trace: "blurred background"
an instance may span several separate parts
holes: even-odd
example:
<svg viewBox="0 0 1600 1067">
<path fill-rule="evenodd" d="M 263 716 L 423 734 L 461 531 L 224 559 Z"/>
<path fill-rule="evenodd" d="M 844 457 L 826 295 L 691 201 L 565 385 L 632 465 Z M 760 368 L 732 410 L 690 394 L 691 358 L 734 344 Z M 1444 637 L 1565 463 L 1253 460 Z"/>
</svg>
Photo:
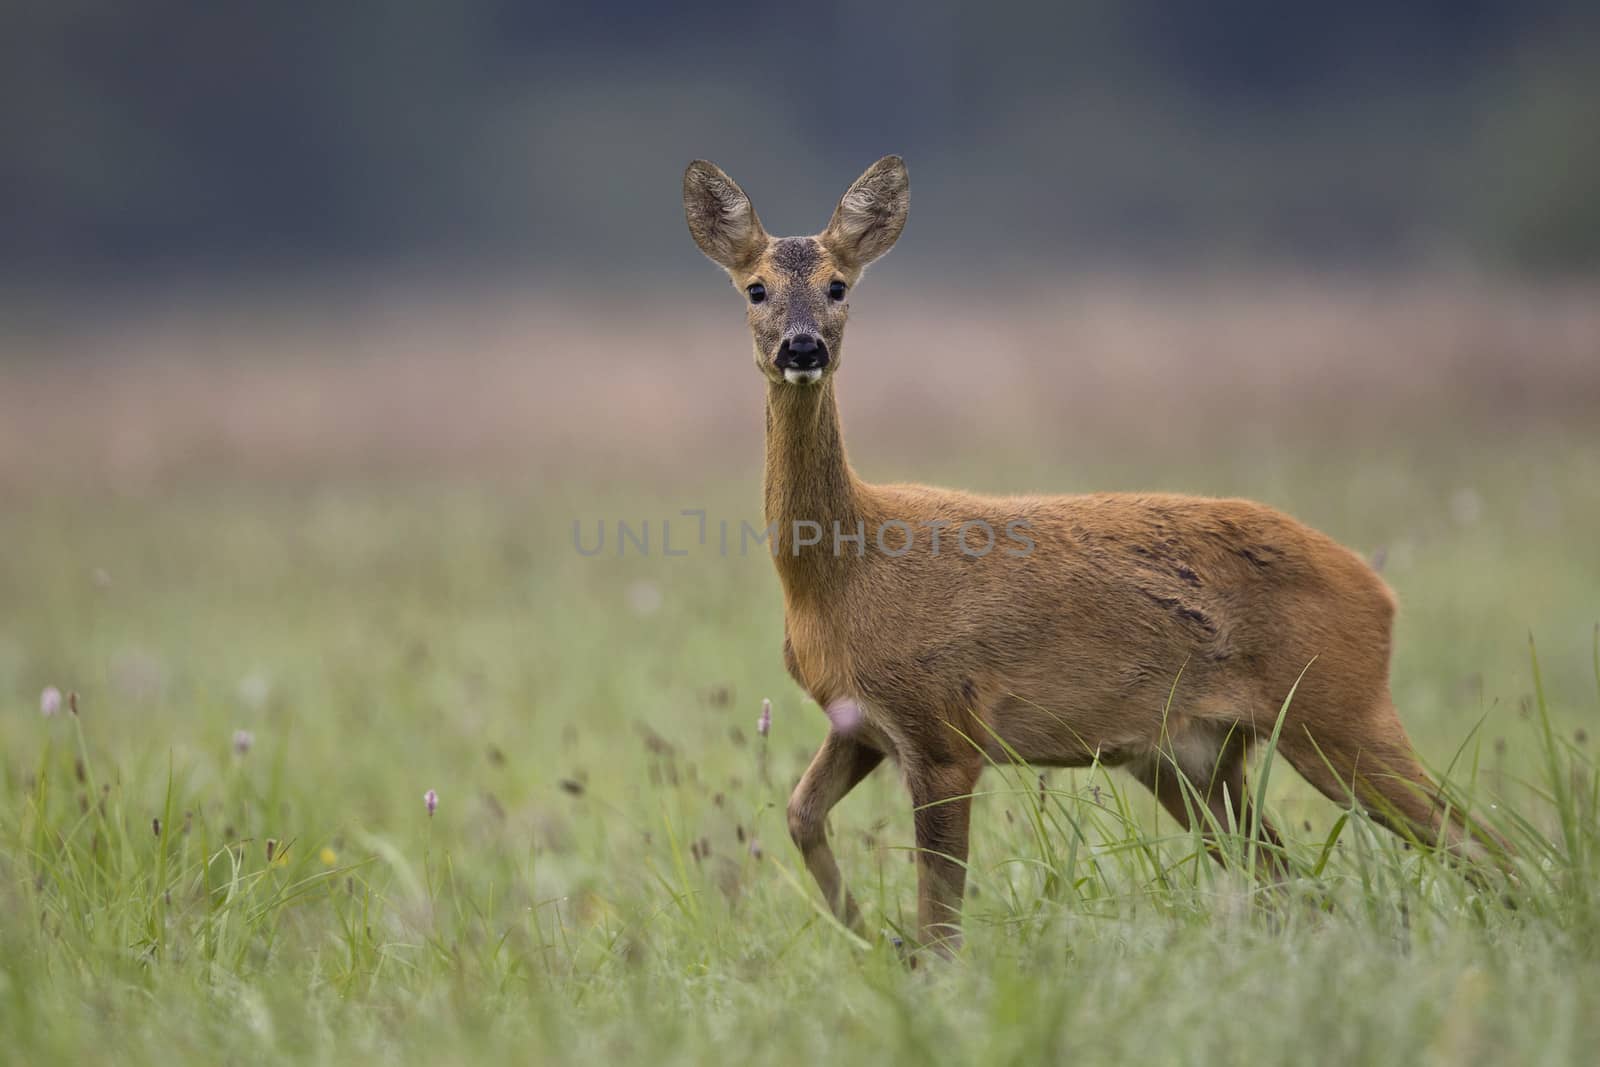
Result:
<svg viewBox="0 0 1600 1067">
<path fill-rule="evenodd" d="M 7 277 L 108 282 L 139 276 L 455 267 L 661 282 L 684 260 L 674 179 L 689 156 L 713 156 L 757 191 L 777 231 L 812 231 L 844 181 L 889 150 L 907 156 L 916 176 L 915 266 L 939 277 L 960 264 L 983 269 L 1280 262 L 1359 268 L 1473 264 L 1544 273 L 1583 270 L 1600 263 L 1600 145 L 1593 133 L 1600 84 L 1594 6 L 1577 0 L 1375 2 L 1286 7 L 1260 0 L 1197 5 L 1146 0 L 776 5 L 738 10 L 712 3 L 563 5 L 486 0 L 336 5 L 117 4 L 9 4 L 1 75 Z"/>
<path fill-rule="evenodd" d="M 7 6 L 0 42 L 0 474 L 6 483 L 82 476 L 132 485 L 199 468 L 329 470 L 400 462 L 471 471 L 573 455 L 641 461 L 635 438 L 710 455 L 755 424 L 760 405 L 736 302 L 686 237 L 678 195 L 683 164 L 711 157 L 743 182 L 773 233 L 815 232 L 853 176 L 891 150 L 909 159 L 915 202 L 906 238 L 857 299 L 845 403 L 887 447 L 932 417 L 966 413 L 1022 451 L 1182 442 L 1221 431 L 1260 445 L 1316 421 L 1590 417 L 1600 399 L 1595 278 L 1600 265 L 1600 14 L 1581 0 L 1284 5 L 1253 0 L 1198 5 L 1140 0 L 782 5 L 455 3 L 248 6 L 23 2 Z"/>
</svg>

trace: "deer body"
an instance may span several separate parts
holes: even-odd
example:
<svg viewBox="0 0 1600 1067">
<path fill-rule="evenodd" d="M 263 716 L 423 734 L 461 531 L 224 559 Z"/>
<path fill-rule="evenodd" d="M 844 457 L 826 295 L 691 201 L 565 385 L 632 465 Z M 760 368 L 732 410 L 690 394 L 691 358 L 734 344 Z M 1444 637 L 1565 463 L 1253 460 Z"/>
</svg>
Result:
<svg viewBox="0 0 1600 1067">
<path fill-rule="evenodd" d="M 824 831 L 827 811 L 887 756 L 897 762 L 912 795 L 918 851 L 920 938 L 947 952 L 958 943 L 971 794 L 987 761 L 1019 759 L 1041 766 L 1117 765 L 1129 769 L 1186 826 L 1192 809 L 1180 776 L 1210 810 L 1216 826 L 1251 826 L 1244 777 L 1248 746 L 1269 732 L 1292 689 L 1278 751 L 1321 791 L 1342 803 L 1355 797 L 1387 825 L 1422 839 L 1467 844 L 1469 828 L 1447 812 L 1411 750 L 1389 696 L 1387 680 L 1394 597 L 1357 554 L 1279 512 L 1254 502 L 1171 495 L 1110 494 L 997 498 L 911 485 L 872 486 L 857 478 L 846 457 L 834 390 L 848 289 L 899 234 L 907 204 L 904 164 L 889 156 L 847 191 L 826 231 L 815 238 L 768 239 L 738 185 L 710 164 L 693 163 L 685 177 L 685 205 L 694 238 L 749 295 L 757 365 L 767 379 L 765 509 L 785 603 L 785 662 L 794 679 L 827 711 L 831 731 L 794 792 L 788 812 L 791 833 L 835 915 L 859 930 L 862 917 L 843 883 Z M 1270 845 L 1278 836 L 1263 819 L 1259 829 Z"/>
<path fill-rule="evenodd" d="M 1393 601 L 1384 583 L 1353 553 L 1287 517 L 1255 503 L 1159 495 L 992 498 L 915 486 L 871 486 L 857 479 L 840 454 L 833 474 L 789 468 L 769 474 L 767 521 L 783 532 L 820 514 L 844 529 L 874 531 L 897 519 L 919 533 L 908 542 L 896 533 L 890 557 L 871 543 L 795 547 L 791 540 L 776 545 L 775 560 L 785 590 L 788 668 L 822 707 L 850 697 L 873 709 L 868 726 L 874 735 L 896 733 L 893 710 L 913 704 L 966 727 L 962 747 L 982 746 L 998 757 L 1003 742 L 1031 762 L 1051 767 L 1126 762 L 1148 749 L 1180 667 L 1182 704 L 1248 701 L 1236 711 L 1273 720 L 1282 701 L 1310 659 L 1347 647 L 1340 660 L 1385 669 Z M 999 542 L 980 556 L 959 550 L 957 530 L 970 521 L 998 531 L 1017 523 L 1032 543 L 1028 551 Z M 774 417 L 769 435 L 808 431 L 807 407 L 832 408 L 831 388 L 775 399 L 797 410 Z M 843 490 L 826 505 L 816 487 L 832 482 Z M 1064 737 L 1060 724 L 1064 707 L 1079 737 Z M 923 532 L 944 522 L 939 550 Z M 813 480 L 807 491 L 786 484 L 796 475 Z M 875 737 L 889 755 L 906 746 Z"/>
</svg>

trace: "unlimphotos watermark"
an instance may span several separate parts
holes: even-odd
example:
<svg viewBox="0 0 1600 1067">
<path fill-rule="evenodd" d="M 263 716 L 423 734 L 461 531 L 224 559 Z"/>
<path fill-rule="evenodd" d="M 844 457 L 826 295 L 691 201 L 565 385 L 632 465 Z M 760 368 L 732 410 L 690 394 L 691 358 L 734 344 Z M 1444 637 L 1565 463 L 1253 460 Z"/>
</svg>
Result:
<svg viewBox="0 0 1600 1067">
<path fill-rule="evenodd" d="M 776 520 L 760 527 L 747 520 L 709 519 L 706 509 L 685 509 L 673 518 L 630 520 L 572 520 L 572 544 L 579 555 L 587 557 L 686 557 L 700 550 L 714 551 L 719 557 L 749 556 L 753 548 L 773 556 L 815 554 L 863 557 L 870 551 L 895 559 L 920 551 L 935 556 L 951 552 L 978 559 L 996 552 L 1015 559 L 1031 555 L 1035 547 L 1027 519 L 1008 519 L 1000 529 L 984 519 L 880 520 L 870 527 L 865 519 L 820 521 L 800 518 L 786 523 Z"/>
</svg>

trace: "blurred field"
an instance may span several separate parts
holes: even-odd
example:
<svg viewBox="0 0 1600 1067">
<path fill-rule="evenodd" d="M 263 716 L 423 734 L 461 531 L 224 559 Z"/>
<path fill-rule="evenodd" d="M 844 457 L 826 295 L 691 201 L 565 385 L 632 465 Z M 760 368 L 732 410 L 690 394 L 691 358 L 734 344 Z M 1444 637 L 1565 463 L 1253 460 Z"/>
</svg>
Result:
<svg viewBox="0 0 1600 1067">
<path fill-rule="evenodd" d="M 828 922 L 784 831 L 783 803 L 825 725 L 782 671 L 778 584 L 764 558 L 581 558 L 572 548 L 572 521 L 667 520 L 692 507 L 735 521 L 757 517 L 762 398 L 737 300 L 707 272 L 693 295 L 449 293 L 420 288 L 288 297 L 276 304 L 146 298 L 84 314 L 12 319 L 0 359 L 0 1022 L 9 1062 L 299 1060 L 681 1062 L 1585 1063 L 1600 1035 L 1600 786 L 1592 761 L 1600 708 L 1600 304 L 1593 289 L 1512 287 L 1470 280 L 1078 279 L 931 292 L 868 281 L 857 300 L 839 385 L 853 458 L 863 475 L 1004 490 L 1156 488 L 1257 496 L 1377 557 L 1401 598 L 1394 693 L 1423 758 L 1512 834 L 1526 853 L 1510 903 L 1316 798 L 1287 769 L 1272 776 L 1271 799 L 1302 877 L 1277 908 L 1261 907 L 1118 775 L 990 773 L 976 811 L 967 956 L 952 966 L 906 970 L 882 943 L 862 950 Z M 848 798 L 831 820 L 841 863 L 878 929 L 899 928 L 914 907 L 909 802 L 889 769 Z M 45 686 L 78 692 L 82 716 L 38 714 Z M 762 697 L 775 703 L 771 738 L 754 732 Z M 1536 639 L 1546 702 L 1530 669 L 1529 635 Z"/>
<path fill-rule="evenodd" d="M 324 477 L 382 472 L 579 480 L 606 474 L 664 476 L 688 486 L 757 469 L 761 405 L 739 303 L 710 265 L 688 256 L 680 287 L 565 290 L 534 286 L 332 285 L 266 300 L 252 291 L 146 291 L 4 315 L 0 340 L 0 486 L 67 482 L 134 491 L 175 475 Z M 984 481 L 996 480 L 994 454 L 1048 470 L 1087 470 L 1122 452 L 1149 458 L 1303 449 L 1334 441 L 1342 453 L 1591 424 L 1600 408 L 1600 292 L 1594 284 L 1532 286 L 1461 278 L 1171 277 L 974 278 L 964 286 L 907 286 L 892 263 L 871 275 L 854 304 L 842 398 L 851 441 L 864 460 L 983 455 Z"/>
</svg>

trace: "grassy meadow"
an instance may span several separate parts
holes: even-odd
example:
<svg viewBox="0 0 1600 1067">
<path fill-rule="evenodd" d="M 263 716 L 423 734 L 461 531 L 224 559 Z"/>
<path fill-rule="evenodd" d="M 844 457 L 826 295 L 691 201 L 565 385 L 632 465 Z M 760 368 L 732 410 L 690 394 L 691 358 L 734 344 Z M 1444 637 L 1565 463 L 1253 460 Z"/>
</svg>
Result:
<svg viewBox="0 0 1600 1067">
<path fill-rule="evenodd" d="M 1006 356 L 967 410 L 917 424 L 890 365 L 872 365 L 856 332 L 841 381 L 847 437 L 862 475 L 1003 490 L 1168 489 L 1253 496 L 1286 509 L 1378 559 L 1402 601 L 1392 686 L 1423 760 L 1518 846 L 1517 881 L 1483 885 L 1322 799 L 1285 767 L 1268 767 L 1266 793 L 1298 877 L 1274 894 L 1216 865 L 1119 772 L 992 768 L 975 807 L 965 949 L 957 961 L 905 966 L 889 938 L 915 921 L 910 801 L 888 765 L 839 805 L 830 822 L 841 867 L 881 937 L 863 945 L 830 921 L 785 831 L 784 803 L 826 725 L 782 669 L 779 589 L 767 558 L 718 552 L 714 523 L 758 518 L 761 399 L 735 306 L 709 298 L 680 312 L 700 325 L 684 374 L 717 375 L 713 405 L 664 382 L 665 408 L 600 350 L 592 373 L 615 390 L 586 439 L 576 419 L 518 419 L 514 401 L 550 386 L 489 346 L 484 365 L 418 358 L 380 384 L 300 354 L 263 368 L 273 328 L 197 362 L 0 364 L 0 670 L 0 1062 L 408 1062 L 886 1063 L 1581 1063 L 1600 1043 L 1600 434 L 1593 366 L 1538 363 L 1539 333 L 1507 326 L 1504 358 L 1469 375 L 1405 368 L 1388 404 L 1366 404 L 1337 339 L 1264 376 L 1230 363 L 1258 386 L 1246 411 L 1218 412 L 1227 384 L 1136 356 L 1169 336 L 1101 322 L 1098 343 L 1134 354 L 1077 379 Z M 651 523 L 651 552 L 578 554 L 572 526 Z M 123 344 L 213 349 L 213 329 L 143 325 Z M 1367 302 L 1350 313 L 1370 335 L 1407 314 Z M 1201 331 L 1220 350 L 1242 323 L 1215 313 Z M 1574 352 L 1600 337 L 1590 317 L 1560 334 Z M 1006 335 L 1006 351 L 1038 351 L 1038 324 Z M 568 406 L 602 390 L 568 372 Z M 713 528 L 705 548 L 684 509 L 704 509 Z M 511 351 L 519 331 L 471 316 Z M 1507 389 L 1518 367 L 1545 367 L 1538 383 Z M 1466 342 L 1429 333 L 1420 357 Z M 1064 429 L 1036 416 L 1053 405 L 1070 414 Z M 686 556 L 662 555 L 661 522 Z M 772 700 L 771 733 L 756 729 L 763 699 Z M 922 377 L 910 400 L 945 391 Z M 340 344 L 362 327 L 323 327 Z"/>
</svg>

